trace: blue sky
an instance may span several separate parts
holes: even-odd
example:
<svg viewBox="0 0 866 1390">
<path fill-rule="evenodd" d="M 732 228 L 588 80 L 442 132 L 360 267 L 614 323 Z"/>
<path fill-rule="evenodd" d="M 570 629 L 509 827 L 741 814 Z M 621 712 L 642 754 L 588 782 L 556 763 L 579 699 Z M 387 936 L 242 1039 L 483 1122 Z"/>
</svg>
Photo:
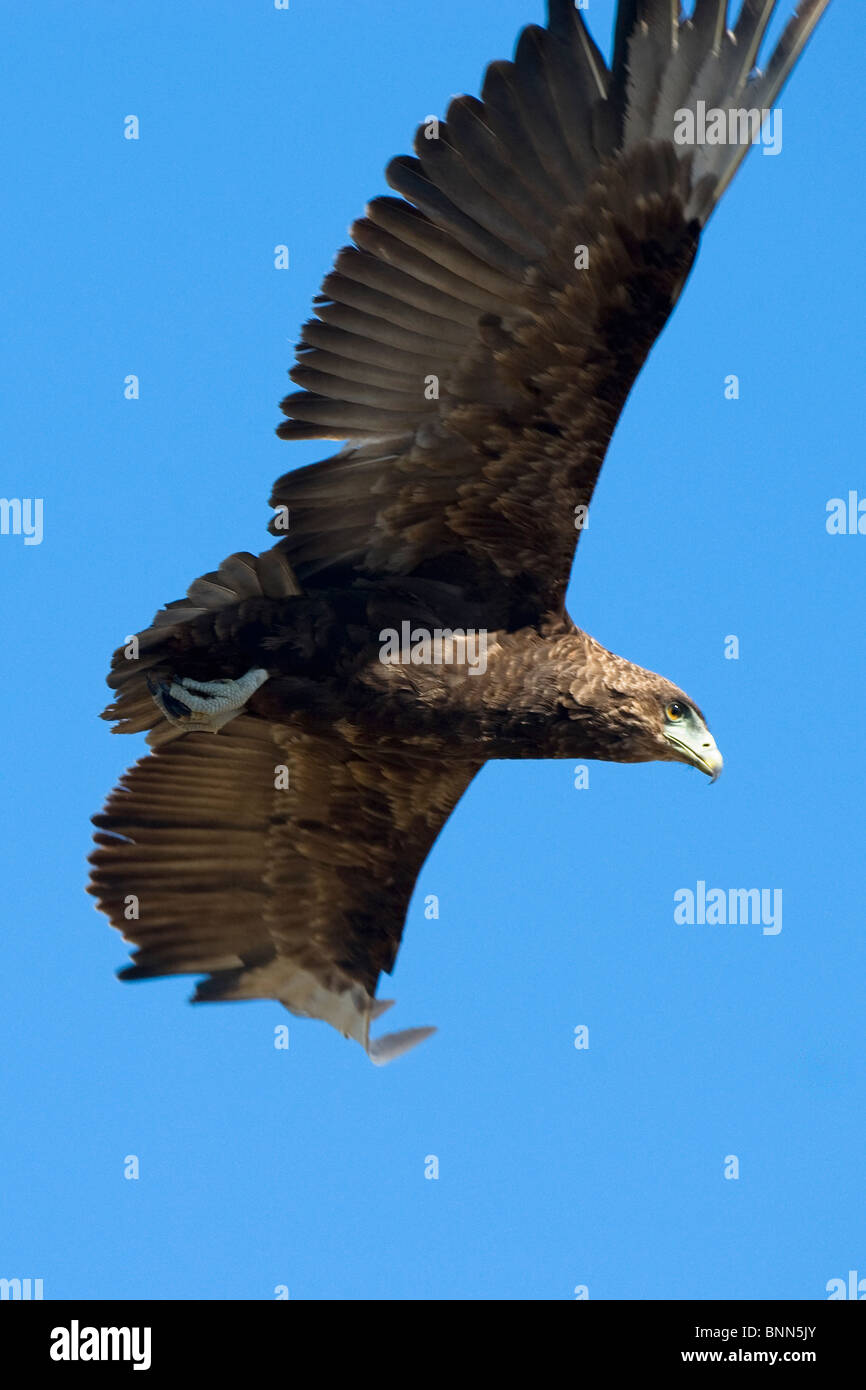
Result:
<svg viewBox="0 0 866 1390">
<path fill-rule="evenodd" d="M 0 237 L 11 290 L 6 313 L 3 496 L 44 498 L 43 543 L 0 535 L 4 684 L 4 923 L 0 972 L 3 1191 L 0 1276 L 43 1278 L 46 1297 L 271 1299 L 280 1285 L 294 1298 L 569 1299 L 584 1284 L 592 1298 L 824 1298 L 827 1280 L 866 1270 L 864 1080 L 863 584 L 866 536 L 828 536 L 826 502 L 866 488 L 862 448 L 861 62 L 866 6 L 835 3 L 783 95 L 784 148 L 776 159 L 752 152 L 710 225 L 689 285 L 630 400 L 608 458 L 568 597 L 574 619 L 614 650 L 679 682 L 702 706 L 727 761 L 717 785 L 678 765 L 591 765 L 589 788 L 576 791 L 571 763 L 489 764 L 469 790 L 422 871 L 393 981 L 393 1028 L 435 1022 L 441 1031 L 415 1052 L 380 1071 L 326 1025 L 292 1019 L 273 1003 L 188 1008 L 191 980 L 120 986 L 124 946 L 84 893 L 91 816 L 144 741 L 114 738 L 98 716 L 111 649 L 232 550 L 265 548 L 270 483 L 288 467 L 327 455 L 328 445 L 280 443 L 273 433 L 299 327 L 349 223 L 384 186 L 382 167 L 456 91 L 477 92 L 486 61 L 509 55 L 521 24 L 542 19 L 541 0 L 447 0 L 399 7 L 385 0 L 189 5 L 44 2 L 6 15 L 6 185 L 15 195 Z M 697 886 L 782 889 L 783 930 L 675 923 L 674 893 Z M 607 47 L 614 4 L 592 0 L 592 27 Z M 141 140 L 122 138 L 127 114 L 140 116 Z M 290 1023 L 289 1051 L 274 1049 L 274 1027 Z M 276 244 L 290 246 L 290 270 L 273 269 Z M 140 400 L 123 399 L 127 374 L 140 376 Z M 740 376 L 740 400 L 724 399 L 726 374 Z M 440 919 L 424 919 L 423 897 L 439 895 Z M 139 1180 L 123 1178 L 127 1154 L 139 1157 Z M 726 1156 L 738 1157 L 740 1178 L 725 1180 Z M 589 1049 L 574 1048 L 576 1026 L 589 1028 Z"/>
</svg>

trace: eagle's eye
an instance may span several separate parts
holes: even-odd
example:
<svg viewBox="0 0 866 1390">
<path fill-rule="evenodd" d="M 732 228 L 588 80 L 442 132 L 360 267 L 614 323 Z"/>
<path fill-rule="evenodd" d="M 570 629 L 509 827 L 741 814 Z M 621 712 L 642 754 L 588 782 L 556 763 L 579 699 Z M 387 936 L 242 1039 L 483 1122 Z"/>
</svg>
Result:
<svg viewBox="0 0 866 1390">
<path fill-rule="evenodd" d="M 689 713 L 688 706 L 679 701 L 675 701 L 668 704 L 665 711 L 667 719 L 671 721 L 677 721 L 685 717 Z"/>
</svg>

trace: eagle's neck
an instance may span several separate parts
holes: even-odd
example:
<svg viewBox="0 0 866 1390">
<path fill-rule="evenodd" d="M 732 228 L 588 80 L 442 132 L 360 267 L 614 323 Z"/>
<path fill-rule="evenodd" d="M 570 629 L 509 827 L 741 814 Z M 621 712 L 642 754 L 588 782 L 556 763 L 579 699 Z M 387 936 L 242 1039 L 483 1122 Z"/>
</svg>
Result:
<svg viewBox="0 0 866 1390">
<path fill-rule="evenodd" d="M 628 718 L 620 730 L 607 682 L 613 669 L 623 690 L 622 706 L 627 707 L 630 684 L 638 685 L 641 669 L 610 654 L 588 635 L 572 625 L 548 635 L 534 628 L 488 634 L 483 654 L 475 646 L 463 662 L 412 664 L 410 651 L 400 654 L 411 659 L 370 665 L 356 687 L 353 722 L 393 744 L 415 742 L 416 747 L 453 759 L 462 748 L 472 758 L 497 759 L 581 757 L 617 760 L 617 743 L 627 734 Z"/>
</svg>

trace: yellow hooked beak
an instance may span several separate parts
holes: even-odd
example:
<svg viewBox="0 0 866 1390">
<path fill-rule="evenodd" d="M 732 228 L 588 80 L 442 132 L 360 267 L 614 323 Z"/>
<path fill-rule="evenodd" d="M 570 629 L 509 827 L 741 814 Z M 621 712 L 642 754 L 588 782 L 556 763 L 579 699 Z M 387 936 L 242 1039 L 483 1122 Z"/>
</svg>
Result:
<svg viewBox="0 0 866 1390">
<path fill-rule="evenodd" d="M 694 715 L 691 720 L 683 720 L 676 728 L 676 734 L 671 728 L 664 730 L 664 736 L 677 751 L 680 760 L 696 767 L 710 777 L 711 782 L 716 781 L 723 768 L 723 758 L 713 738 L 703 721 Z"/>
</svg>

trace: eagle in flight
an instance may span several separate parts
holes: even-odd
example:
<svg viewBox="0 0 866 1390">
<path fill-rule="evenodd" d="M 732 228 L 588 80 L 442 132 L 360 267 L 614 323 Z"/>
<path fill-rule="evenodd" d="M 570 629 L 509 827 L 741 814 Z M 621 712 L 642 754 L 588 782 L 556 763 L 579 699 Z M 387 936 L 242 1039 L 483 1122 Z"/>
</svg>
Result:
<svg viewBox="0 0 866 1390">
<path fill-rule="evenodd" d="M 326 278 L 299 341 L 280 437 L 345 441 L 337 454 L 279 478 L 272 495 L 274 545 L 260 554 L 235 553 L 115 654 L 109 679 L 116 698 L 104 714 L 123 733 L 147 732 L 152 751 L 125 774 L 98 817 L 90 892 L 136 950 L 121 979 L 198 974 L 196 1002 L 275 998 L 295 1014 L 326 1020 L 383 1063 L 433 1031 L 422 1027 L 371 1039 L 370 1025 L 389 1005 L 375 997 L 379 975 L 394 965 L 414 883 L 435 839 L 467 785 L 488 759 L 550 758 L 685 762 L 715 779 L 723 761 L 697 704 L 673 683 L 610 652 L 572 622 L 563 603 L 580 528 L 622 407 L 689 274 L 704 227 L 830 0 L 801 0 L 762 72 L 755 61 L 777 0 L 744 0 L 729 30 L 726 0 L 697 0 L 688 18 L 677 0 L 619 0 L 609 67 L 571 0 L 549 0 L 547 26 L 523 29 L 513 59 L 488 66 L 480 99 L 461 95 L 417 132 L 414 156 L 395 157 L 386 172 L 395 195 L 373 198 Z"/>
</svg>

